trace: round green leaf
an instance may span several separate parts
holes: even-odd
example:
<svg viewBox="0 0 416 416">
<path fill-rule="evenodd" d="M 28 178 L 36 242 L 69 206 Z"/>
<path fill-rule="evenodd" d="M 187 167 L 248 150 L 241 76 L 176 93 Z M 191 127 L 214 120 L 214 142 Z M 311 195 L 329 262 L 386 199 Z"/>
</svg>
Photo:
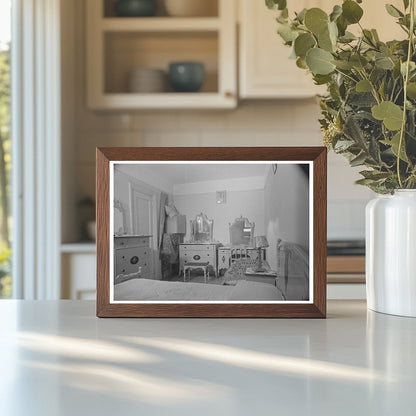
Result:
<svg viewBox="0 0 416 416">
<path fill-rule="evenodd" d="M 363 69 L 368 63 L 368 61 L 362 56 L 358 54 L 355 54 L 351 56 L 349 61 L 351 65 L 355 68 L 359 70 Z"/>
<path fill-rule="evenodd" d="M 326 75 L 334 71 L 335 65 L 332 63 L 333 59 L 333 55 L 329 52 L 319 48 L 313 48 L 308 51 L 306 55 L 306 62 L 310 71 L 315 75 Z"/>
<path fill-rule="evenodd" d="M 347 61 L 341 60 L 335 60 L 333 61 L 332 61 L 336 67 L 342 70 L 350 70 L 352 69 L 352 65 Z"/>
<path fill-rule="evenodd" d="M 358 23 L 363 15 L 363 10 L 355 1 L 351 0 L 347 0 L 343 3 L 342 7 L 343 13 L 342 15 L 346 21 L 350 24 L 353 24 Z"/>
<path fill-rule="evenodd" d="M 306 61 L 305 58 L 301 57 L 298 57 L 296 61 L 297 68 L 298 67 L 302 69 L 307 69 Z"/>
<path fill-rule="evenodd" d="M 309 49 L 313 48 L 316 44 L 315 39 L 308 33 L 304 33 L 299 35 L 296 39 L 294 43 L 294 48 L 296 55 L 296 56 L 304 58 Z"/>
<path fill-rule="evenodd" d="M 283 23 L 285 24 L 280 24 L 278 28 L 278 33 L 286 43 L 289 43 L 295 40 L 298 35 L 298 32 L 292 29 L 292 28 L 289 24 Z"/>
<path fill-rule="evenodd" d="M 376 58 L 375 63 L 376 67 L 386 70 L 393 70 L 395 64 L 392 58 L 393 57 L 391 57 L 380 56 Z"/>
<path fill-rule="evenodd" d="M 416 82 L 412 82 L 407 84 L 407 94 L 408 98 L 415 100 L 416 100 Z"/>
<path fill-rule="evenodd" d="M 396 133 L 391 140 L 391 141 L 384 140 L 380 142 L 386 145 L 390 146 L 391 150 L 396 157 L 399 156 L 400 159 L 406 162 L 408 162 L 408 158 L 406 152 L 405 146 L 406 146 L 404 139 L 400 148 L 400 132 Z M 400 157 L 399 154 L 399 147 L 400 149 Z"/>
<path fill-rule="evenodd" d="M 327 30 L 327 25 L 329 20 L 328 16 L 322 9 L 318 8 L 312 8 L 307 10 L 305 14 L 304 23 L 309 30 L 316 35 L 318 35 L 326 30 Z"/>
<path fill-rule="evenodd" d="M 333 52 L 335 49 L 337 41 L 338 33 L 338 29 L 336 23 L 330 21 L 327 25 L 325 30 L 318 35 L 318 41 L 319 47 L 329 52 Z"/>
<path fill-rule="evenodd" d="M 372 109 L 372 114 L 375 119 L 383 121 L 385 125 L 389 130 L 396 131 L 401 129 L 403 116 L 403 111 L 400 106 L 397 105 L 390 101 L 384 101 L 379 104 L 374 106 Z"/>
<path fill-rule="evenodd" d="M 328 25 L 329 34 L 333 45 L 336 45 L 337 40 L 338 36 L 338 28 L 336 24 L 337 23 L 331 22 Z"/>
<path fill-rule="evenodd" d="M 386 4 L 385 7 L 388 13 L 392 16 L 398 18 L 403 17 L 404 15 L 401 11 L 394 6 L 390 4 Z"/>
<path fill-rule="evenodd" d="M 361 92 L 371 92 L 371 83 L 367 80 L 364 79 L 364 80 L 359 81 L 356 85 L 356 91 L 360 93 Z"/>
<path fill-rule="evenodd" d="M 342 7 L 338 5 L 335 5 L 331 14 L 330 13 L 330 18 L 331 22 L 335 22 L 342 13 Z"/>
<path fill-rule="evenodd" d="M 281 10 L 285 9 L 287 4 L 286 0 L 266 0 L 266 5 L 269 9 L 276 10 Z"/>
<path fill-rule="evenodd" d="M 318 44 L 320 48 L 325 50 L 329 52 L 332 52 L 334 47 L 330 37 L 328 29 L 318 35 Z"/>
</svg>

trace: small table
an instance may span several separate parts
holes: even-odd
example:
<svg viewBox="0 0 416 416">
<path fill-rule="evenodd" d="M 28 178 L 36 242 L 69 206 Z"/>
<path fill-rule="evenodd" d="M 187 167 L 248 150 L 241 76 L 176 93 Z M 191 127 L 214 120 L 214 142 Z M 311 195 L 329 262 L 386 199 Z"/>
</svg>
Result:
<svg viewBox="0 0 416 416">
<path fill-rule="evenodd" d="M 207 276 L 209 281 L 209 272 L 208 268 L 209 262 L 196 263 L 190 262 L 192 263 L 186 263 L 184 266 L 184 283 L 186 280 L 186 271 L 189 270 L 189 280 L 191 271 L 197 269 L 201 269 L 204 271 L 204 275 L 205 283 L 207 283 Z"/>
</svg>

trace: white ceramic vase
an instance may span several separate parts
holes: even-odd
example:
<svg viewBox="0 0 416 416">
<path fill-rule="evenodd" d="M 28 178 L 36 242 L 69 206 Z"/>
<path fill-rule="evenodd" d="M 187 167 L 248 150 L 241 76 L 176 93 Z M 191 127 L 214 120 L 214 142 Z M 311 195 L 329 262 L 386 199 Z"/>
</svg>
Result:
<svg viewBox="0 0 416 416">
<path fill-rule="evenodd" d="M 397 190 L 393 196 L 381 196 L 369 202 L 366 208 L 366 274 L 367 304 L 369 309 L 379 312 L 396 315 L 416 317 L 416 190 Z"/>
</svg>

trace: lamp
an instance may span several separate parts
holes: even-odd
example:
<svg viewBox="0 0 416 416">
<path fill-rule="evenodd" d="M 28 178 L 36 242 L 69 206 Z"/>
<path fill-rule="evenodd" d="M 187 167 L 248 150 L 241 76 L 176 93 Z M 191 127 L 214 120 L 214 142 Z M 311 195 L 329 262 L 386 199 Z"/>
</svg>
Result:
<svg viewBox="0 0 416 416">
<path fill-rule="evenodd" d="M 256 236 L 255 239 L 255 246 L 258 250 L 258 262 L 256 266 L 255 272 L 266 272 L 267 270 L 262 267 L 262 248 L 266 248 L 270 246 L 267 240 L 266 236 Z"/>
</svg>

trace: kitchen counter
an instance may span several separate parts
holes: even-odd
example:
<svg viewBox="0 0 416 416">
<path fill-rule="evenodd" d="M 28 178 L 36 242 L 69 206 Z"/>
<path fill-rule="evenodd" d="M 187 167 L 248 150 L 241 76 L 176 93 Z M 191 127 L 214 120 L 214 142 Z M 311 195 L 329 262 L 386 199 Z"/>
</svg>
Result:
<svg viewBox="0 0 416 416">
<path fill-rule="evenodd" d="M 26 415 L 115 415 L 266 415 L 274 413 L 281 415 L 416 415 L 415 389 L 416 385 L 416 320 L 368 312 L 363 301 L 329 301 L 327 320 L 199 319 L 99 319 L 95 317 L 95 301 L 0 301 L 0 414 L 5 416 Z"/>
</svg>

